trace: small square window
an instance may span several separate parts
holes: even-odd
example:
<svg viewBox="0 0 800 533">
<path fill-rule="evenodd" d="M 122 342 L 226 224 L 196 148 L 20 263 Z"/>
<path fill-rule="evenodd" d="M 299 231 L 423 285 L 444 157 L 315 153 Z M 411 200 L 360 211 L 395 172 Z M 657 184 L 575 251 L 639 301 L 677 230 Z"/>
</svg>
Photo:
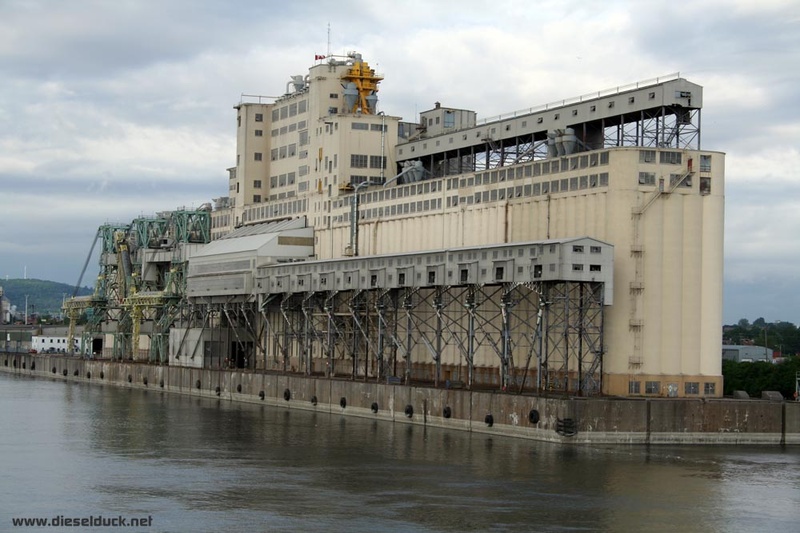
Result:
<svg viewBox="0 0 800 533">
<path fill-rule="evenodd" d="M 640 394 L 641 392 L 641 382 L 639 381 L 629 381 L 629 394 Z"/>
<path fill-rule="evenodd" d="M 704 394 L 707 395 L 715 395 L 715 383 L 711 382 L 705 382 L 704 385 Z"/>
<path fill-rule="evenodd" d="M 259 113 L 255 114 L 255 122 L 263 122 L 263 115 L 264 114 Z"/>
</svg>

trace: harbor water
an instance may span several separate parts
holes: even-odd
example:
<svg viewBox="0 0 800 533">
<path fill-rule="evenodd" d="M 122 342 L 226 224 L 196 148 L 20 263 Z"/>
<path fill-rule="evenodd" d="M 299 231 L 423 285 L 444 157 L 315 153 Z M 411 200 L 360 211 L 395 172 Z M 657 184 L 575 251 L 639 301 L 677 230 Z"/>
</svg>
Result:
<svg viewBox="0 0 800 533">
<path fill-rule="evenodd" d="M 0 531 L 143 531 L 148 532 L 367 531 L 796 531 L 800 525 L 800 450 L 796 447 L 721 447 L 567 446 L 251 404 L 241 404 L 153 391 L 0 374 Z M 142 519 L 138 527 L 64 526 L 68 520 L 115 519 Z M 48 519 L 47 526 L 19 520 Z"/>
</svg>

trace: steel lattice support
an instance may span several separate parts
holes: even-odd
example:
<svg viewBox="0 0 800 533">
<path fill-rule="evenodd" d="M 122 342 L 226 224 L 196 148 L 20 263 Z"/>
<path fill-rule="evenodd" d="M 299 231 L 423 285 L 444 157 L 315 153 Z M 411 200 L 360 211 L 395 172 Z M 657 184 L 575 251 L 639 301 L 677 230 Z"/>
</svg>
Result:
<svg viewBox="0 0 800 533">
<path fill-rule="evenodd" d="M 353 379 L 384 379 L 393 375 L 403 375 L 406 381 L 428 381 L 439 386 L 444 380 L 443 369 L 448 366 L 448 380 L 464 379 L 459 369 L 466 368 L 466 386 L 494 384 L 503 390 L 541 389 L 568 393 L 591 394 L 600 392 L 603 348 L 603 318 L 602 283 L 543 282 L 481 285 L 397 288 L 274 294 L 263 300 L 259 317 L 263 324 L 261 337 L 267 352 L 272 351 L 272 363 L 265 368 L 311 373 L 324 367 L 328 376 L 348 375 Z"/>
<path fill-rule="evenodd" d="M 559 282 L 545 285 L 545 295 L 547 307 L 543 332 L 544 339 L 544 355 L 542 363 L 543 386 L 546 390 L 582 394 L 592 394 L 599 393 L 601 389 L 603 344 L 602 286 L 595 283 Z"/>
</svg>

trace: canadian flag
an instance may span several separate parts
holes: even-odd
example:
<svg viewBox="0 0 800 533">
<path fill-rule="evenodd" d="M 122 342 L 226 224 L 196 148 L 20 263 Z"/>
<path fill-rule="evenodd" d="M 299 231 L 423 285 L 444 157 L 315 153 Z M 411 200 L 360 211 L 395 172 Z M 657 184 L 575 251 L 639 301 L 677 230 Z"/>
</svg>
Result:
<svg viewBox="0 0 800 533">
<path fill-rule="evenodd" d="M 326 58 L 326 56 L 324 55 L 315 55 L 315 60 L 322 60 Z"/>
</svg>

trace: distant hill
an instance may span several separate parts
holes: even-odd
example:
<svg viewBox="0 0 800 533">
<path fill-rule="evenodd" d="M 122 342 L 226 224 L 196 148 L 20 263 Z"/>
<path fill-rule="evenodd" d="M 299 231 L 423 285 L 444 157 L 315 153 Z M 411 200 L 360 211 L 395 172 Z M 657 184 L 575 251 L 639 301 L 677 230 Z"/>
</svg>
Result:
<svg viewBox="0 0 800 533">
<path fill-rule="evenodd" d="M 28 298 L 28 310 L 29 314 L 35 313 L 40 315 L 49 314 L 56 314 L 61 312 L 61 307 L 64 297 L 71 297 L 75 286 L 57 282 L 35 279 L 10 279 L 8 280 L 0 280 L 0 285 L 3 289 L 4 295 L 10 301 L 12 305 L 16 305 L 18 312 L 24 312 L 26 294 Z M 78 292 L 79 296 L 92 294 L 93 290 L 87 287 L 81 287 Z"/>
</svg>

